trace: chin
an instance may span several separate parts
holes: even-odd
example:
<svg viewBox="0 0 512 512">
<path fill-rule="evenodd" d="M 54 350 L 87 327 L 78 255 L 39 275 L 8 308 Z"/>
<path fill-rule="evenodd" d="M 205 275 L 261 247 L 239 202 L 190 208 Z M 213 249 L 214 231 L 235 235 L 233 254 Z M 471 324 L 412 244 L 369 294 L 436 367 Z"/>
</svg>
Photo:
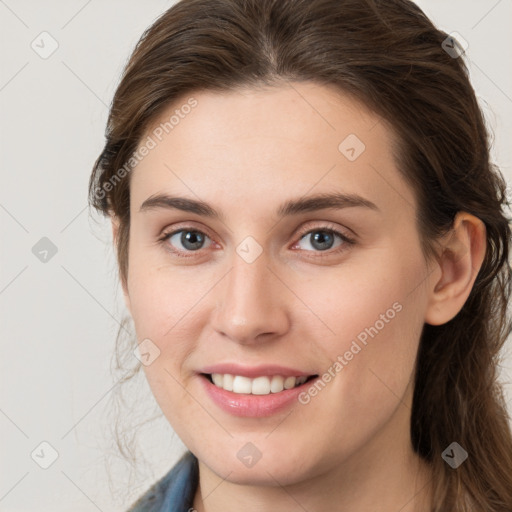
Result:
<svg viewBox="0 0 512 512">
<path fill-rule="evenodd" d="M 243 485 L 251 485 L 274 486 L 295 484 L 312 477 L 321 470 L 320 450 L 315 450 L 316 456 L 309 457 L 304 450 L 305 442 L 295 443 L 295 448 L 280 441 L 273 443 L 268 439 L 255 440 L 252 446 L 245 436 L 243 440 L 237 439 L 225 444 L 217 444 L 215 450 L 211 449 L 212 443 L 193 451 L 198 459 L 219 477 L 236 484 Z"/>
<path fill-rule="evenodd" d="M 256 464 L 252 467 L 248 468 L 244 467 L 238 460 L 232 463 L 224 463 L 218 460 L 212 461 L 211 465 L 208 460 L 204 462 L 212 471 L 220 477 L 232 483 L 240 485 L 261 486 L 267 486 L 271 487 L 292 485 L 300 482 L 308 478 L 304 465 L 299 468 L 290 463 L 283 463 L 282 457 L 276 456 L 272 460 L 264 461 L 263 458 Z"/>
</svg>

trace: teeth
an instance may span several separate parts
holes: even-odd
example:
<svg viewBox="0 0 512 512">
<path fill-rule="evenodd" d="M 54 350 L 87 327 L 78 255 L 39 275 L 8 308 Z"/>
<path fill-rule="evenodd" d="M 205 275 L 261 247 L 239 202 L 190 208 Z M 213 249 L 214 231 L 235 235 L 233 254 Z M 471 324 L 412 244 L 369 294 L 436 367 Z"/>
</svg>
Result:
<svg viewBox="0 0 512 512">
<path fill-rule="evenodd" d="M 252 380 L 249 378 L 236 375 L 238 376 L 234 376 L 233 383 L 233 392 L 238 393 L 251 393 L 252 389 Z"/>
<path fill-rule="evenodd" d="M 253 379 L 250 385 L 250 390 L 247 392 L 257 395 L 265 395 L 271 393 L 271 382 L 268 377 L 264 376 Z M 251 381 L 251 378 L 246 380 Z"/>
<path fill-rule="evenodd" d="M 284 381 L 284 388 L 286 389 L 290 389 L 294 387 L 296 382 L 296 378 L 292 376 L 293 377 L 287 377 Z"/>
<path fill-rule="evenodd" d="M 282 391 L 284 388 L 284 378 L 281 376 L 273 376 L 271 381 L 270 384 L 270 390 L 272 393 L 276 393 Z"/>
<path fill-rule="evenodd" d="M 217 387 L 223 387 L 224 379 L 224 375 L 215 373 L 211 375 L 213 382 Z"/>
<path fill-rule="evenodd" d="M 233 375 L 227 374 L 223 375 L 219 374 L 219 376 L 222 380 L 222 386 L 225 390 L 232 391 L 233 391 Z"/>
<path fill-rule="evenodd" d="M 247 377 L 235 375 L 215 373 L 211 375 L 213 382 L 216 386 L 235 393 L 261 395 L 267 395 L 271 393 L 277 393 L 286 389 L 290 389 L 302 384 L 307 380 L 307 376 L 293 377 L 285 377 L 277 375 L 271 377 L 263 376 L 252 379 Z"/>
</svg>

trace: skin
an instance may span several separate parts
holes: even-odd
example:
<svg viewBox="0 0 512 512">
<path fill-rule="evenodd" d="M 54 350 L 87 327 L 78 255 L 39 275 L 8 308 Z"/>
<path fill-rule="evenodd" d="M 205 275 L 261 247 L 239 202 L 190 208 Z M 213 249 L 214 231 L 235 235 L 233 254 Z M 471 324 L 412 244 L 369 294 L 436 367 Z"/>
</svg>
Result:
<svg viewBox="0 0 512 512">
<path fill-rule="evenodd" d="M 199 91 L 192 95 L 199 103 L 131 172 L 131 216 L 128 280 L 123 285 L 126 304 L 134 320 L 138 341 L 148 338 L 160 349 L 160 355 L 144 369 L 153 393 L 172 427 L 200 462 L 200 484 L 193 503 L 196 511 L 272 511 L 332 510 L 358 512 L 370 510 L 406 512 L 428 510 L 430 473 L 411 448 L 409 431 L 415 359 L 423 323 L 442 324 L 454 317 L 467 299 L 485 254 L 485 227 L 479 219 L 462 212 L 457 215 L 452 234 L 439 241 L 439 260 L 426 262 L 415 222 L 416 199 L 398 171 L 391 151 L 394 134 L 389 125 L 358 102 L 330 88 L 309 83 L 218 93 Z M 219 409 L 204 392 L 196 372 L 203 365 L 227 361 L 281 364 L 321 375 L 350 348 L 357 335 L 374 324 L 396 302 L 403 307 L 307 405 L 295 404 L 287 411 L 265 418 L 238 418 Z M 327 209 L 279 218 L 275 212 L 285 200 L 333 190 L 361 195 L 378 206 L 378 211 L 361 207 Z M 161 209 L 138 212 L 143 202 L 157 192 L 204 200 L 224 215 L 222 221 L 179 210 Z M 159 235 L 179 228 L 199 231 L 207 236 L 202 249 L 195 251 L 181 245 L 179 237 L 158 243 Z M 324 233 L 326 225 L 354 238 L 354 246 L 335 238 L 332 248 L 323 251 L 314 246 L 312 229 Z M 367 147 L 352 163 L 337 148 L 349 134 L 355 134 Z M 238 255 L 235 248 L 249 235 L 261 246 L 262 254 L 250 264 Z M 249 469 L 236 457 L 239 450 L 250 441 L 260 450 L 262 458 Z M 190 95 L 172 104 L 150 130 L 186 101 Z M 173 254 L 169 248 L 191 255 L 185 259 Z M 112 226 L 115 241 L 118 226 L 114 217 Z"/>
</svg>

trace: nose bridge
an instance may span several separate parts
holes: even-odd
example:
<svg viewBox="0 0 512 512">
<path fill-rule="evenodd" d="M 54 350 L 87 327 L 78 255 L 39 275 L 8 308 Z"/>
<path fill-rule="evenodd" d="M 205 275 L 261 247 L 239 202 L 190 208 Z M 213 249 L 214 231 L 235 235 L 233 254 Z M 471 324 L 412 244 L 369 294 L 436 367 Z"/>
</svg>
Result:
<svg viewBox="0 0 512 512">
<path fill-rule="evenodd" d="M 287 327 L 288 322 L 284 294 L 277 289 L 279 285 L 274 275 L 267 266 L 269 262 L 263 253 L 251 262 L 236 254 L 234 258 L 233 266 L 225 278 L 223 288 L 216 306 L 214 326 L 217 331 L 240 343 L 249 343 L 261 340 L 263 334 L 267 334 L 266 339 L 272 334 L 282 333 Z"/>
</svg>

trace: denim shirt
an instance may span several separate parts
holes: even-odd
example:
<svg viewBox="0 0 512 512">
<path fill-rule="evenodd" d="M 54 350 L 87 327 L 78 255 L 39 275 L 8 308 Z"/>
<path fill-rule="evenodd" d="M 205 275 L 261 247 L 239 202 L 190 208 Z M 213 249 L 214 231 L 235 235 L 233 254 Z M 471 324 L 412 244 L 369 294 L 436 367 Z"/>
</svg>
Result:
<svg viewBox="0 0 512 512">
<path fill-rule="evenodd" d="M 188 450 L 171 470 L 159 480 L 129 508 L 127 512 L 189 512 L 193 512 L 193 502 L 198 483 L 198 462 L 196 457 Z"/>
</svg>

